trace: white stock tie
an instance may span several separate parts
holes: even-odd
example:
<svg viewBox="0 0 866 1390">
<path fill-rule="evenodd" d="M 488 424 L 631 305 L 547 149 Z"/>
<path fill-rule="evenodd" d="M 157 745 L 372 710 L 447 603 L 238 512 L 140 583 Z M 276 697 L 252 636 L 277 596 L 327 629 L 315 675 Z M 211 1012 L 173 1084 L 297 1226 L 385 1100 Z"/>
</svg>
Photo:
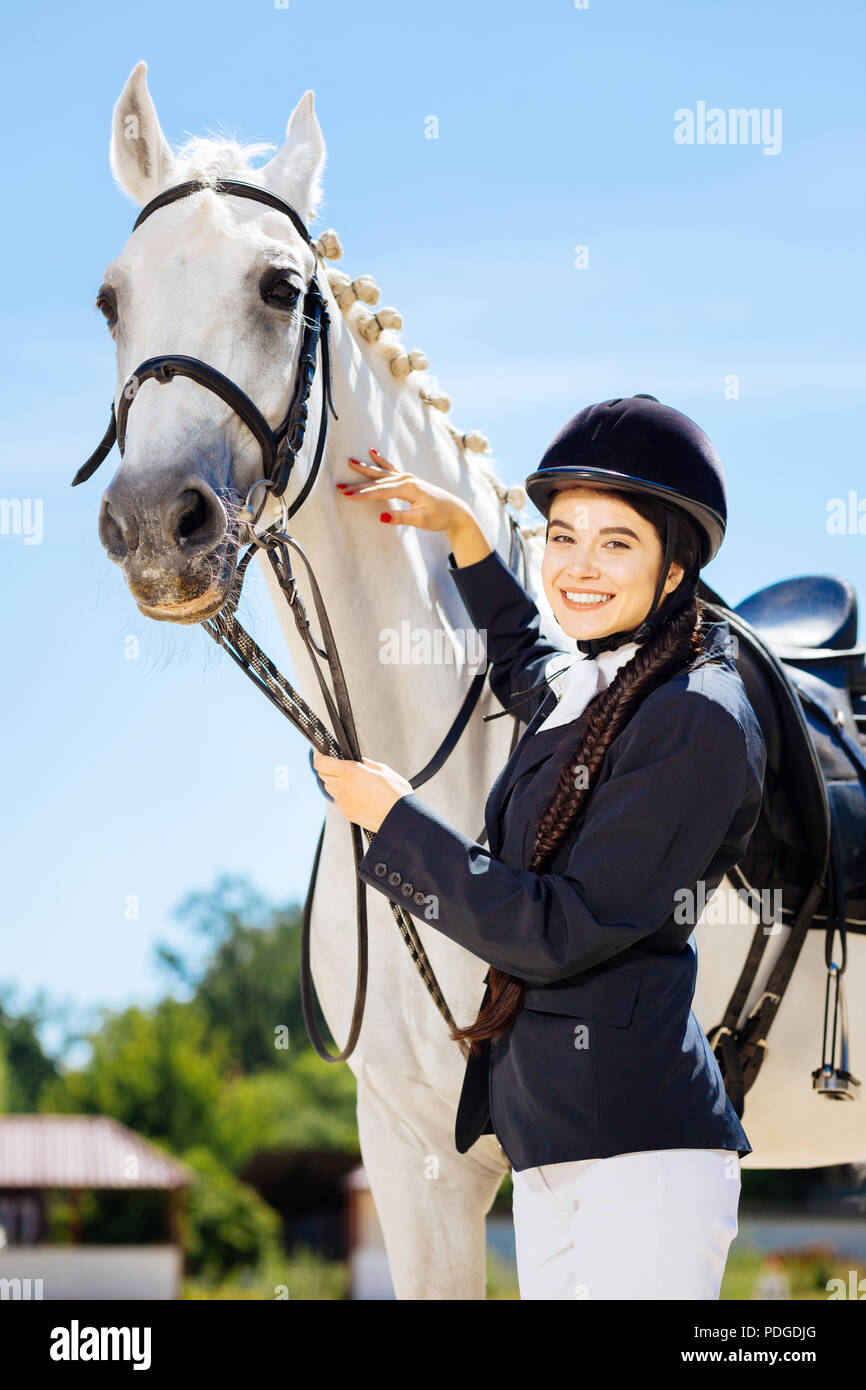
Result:
<svg viewBox="0 0 866 1390">
<path fill-rule="evenodd" d="M 631 659 L 638 650 L 640 643 L 625 643 L 619 649 L 603 651 L 595 659 L 576 649 L 575 655 L 568 650 L 551 658 L 545 670 L 549 683 L 559 697 L 555 707 L 535 732 L 572 721 L 578 718 L 593 697 L 608 686 L 619 668 Z M 551 673 L 559 664 L 559 668 L 551 679 Z"/>
</svg>

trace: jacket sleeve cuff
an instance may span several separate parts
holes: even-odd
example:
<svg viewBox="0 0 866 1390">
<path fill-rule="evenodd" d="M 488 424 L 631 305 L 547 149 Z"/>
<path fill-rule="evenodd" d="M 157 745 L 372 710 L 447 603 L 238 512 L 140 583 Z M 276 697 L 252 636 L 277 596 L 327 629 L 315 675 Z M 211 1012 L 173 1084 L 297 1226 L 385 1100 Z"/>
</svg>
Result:
<svg viewBox="0 0 866 1390">
<path fill-rule="evenodd" d="M 458 566 L 453 553 L 449 551 L 447 559 L 447 569 L 459 592 L 466 608 L 476 626 L 480 628 L 486 627 L 491 605 L 491 594 L 502 594 L 504 585 L 506 592 L 517 588 L 520 600 L 526 602 L 528 596 L 506 562 L 497 550 L 493 549 L 490 553 L 481 559 L 468 565 Z"/>
<path fill-rule="evenodd" d="M 458 944 L 478 955 L 478 950 L 464 938 L 463 934 L 441 921 L 441 904 L 432 882 L 429 863 L 431 832 L 452 842 L 453 850 L 465 862 L 473 849 L 480 854 L 487 855 L 483 847 L 447 824 L 415 792 L 401 796 L 388 812 L 375 833 L 359 866 L 360 877 L 413 915 L 434 925 Z M 496 964 L 488 954 L 480 957 L 488 963 Z"/>
</svg>

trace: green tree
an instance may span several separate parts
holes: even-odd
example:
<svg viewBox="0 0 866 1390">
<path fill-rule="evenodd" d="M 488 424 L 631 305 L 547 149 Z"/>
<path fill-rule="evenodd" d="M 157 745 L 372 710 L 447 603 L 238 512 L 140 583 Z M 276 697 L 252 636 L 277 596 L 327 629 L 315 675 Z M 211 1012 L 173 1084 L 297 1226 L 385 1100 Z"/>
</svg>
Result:
<svg viewBox="0 0 866 1390">
<path fill-rule="evenodd" d="M 287 1062 L 283 1071 L 262 1072 L 250 1077 L 239 1077 L 226 1084 L 220 1096 L 215 1117 L 218 1150 L 233 1168 L 238 1168 L 258 1150 L 303 1149 L 307 1148 L 359 1153 L 356 1114 L 356 1085 L 353 1073 L 345 1064 L 327 1065 L 308 1047 Z"/>
<path fill-rule="evenodd" d="M 50 1010 L 41 994 L 28 1010 L 17 1013 L 13 1012 L 8 991 L 0 999 L 0 1052 L 5 1058 L 5 1088 L 0 1090 L 0 1109 L 13 1113 L 34 1113 L 38 1108 L 40 1095 L 44 1086 L 59 1075 L 56 1063 L 46 1055 L 38 1036 L 38 1028 L 49 1018 L 57 1014 L 57 1010 Z"/>
<path fill-rule="evenodd" d="M 275 1066 L 275 1029 L 286 1029 L 291 1039 L 305 1038 L 299 983 L 300 939 L 300 913 L 297 907 L 270 908 L 244 879 L 223 875 L 210 892 L 188 895 L 174 914 L 187 925 L 191 937 L 201 942 L 198 961 L 191 952 L 183 954 L 163 943 L 157 949 L 158 958 L 171 976 L 184 985 L 204 1012 L 210 1027 L 225 1035 L 233 1063 L 245 1076 Z"/>
<path fill-rule="evenodd" d="M 271 1263 L 281 1255 L 281 1218 L 249 1185 L 241 1182 L 203 1147 L 193 1147 L 182 1154 L 184 1161 L 198 1172 L 196 1180 L 188 1191 L 185 1216 L 185 1242 L 187 1273 L 216 1281 L 240 1265 L 253 1270 L 266 1261 Z"/>
<path fill-rule="evenodd" d="M 40 1108 L 43 1112 L 105 1114 L 178 1153 L 191 1145 L 216 1141 L 214 1118 L 230 1055 L 225 1037 L 210 1028 L 202 1010 L 197 1005 L 165 999 L 149 1012 L 134 1006 L 116 1015 L 106 1015 L 99 1031 L 88 1035 L 93 1055 L 83 1068 L 67 1073 L 43 1090 Z"/>
</svg>

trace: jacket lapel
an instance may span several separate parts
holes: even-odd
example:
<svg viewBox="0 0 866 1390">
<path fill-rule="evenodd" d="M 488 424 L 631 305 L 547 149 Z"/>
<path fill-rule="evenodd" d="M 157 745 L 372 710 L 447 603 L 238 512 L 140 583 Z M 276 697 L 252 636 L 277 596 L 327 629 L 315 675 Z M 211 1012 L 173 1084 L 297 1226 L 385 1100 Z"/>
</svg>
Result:
<svg viewBox="0 0 866 1390">
<path fill-rule="evenodd" d="M 496 856 L 503 845 L 502 819 L 506 801 L 517 780 L 522 777 L 533 767 L 550 757 L 557 748 L 569 725 L 557 726 L 537 734 L 537 729 L 557 703 L 555 693 L 551 690 L 546 696 L 531 720 L 511 756 L 493 783 L 485 807 L 485 825 L 491 852 Z"/>
<path fill-rule="evenodd" d="M 504 818 L 514 784 L 539 764 L 551 758 L 556 753 L 567 729 L 574 738 L 573 724 L 557 726 L 539 733 L 538 729 L 557 703 L 555 691 L 550 689 L 533 716 L 513 753 L 493 783 L 485 805 L 485 826 L 491 853 L 498 858 L 505 847 Z M 704 633 L 703 652 L 733 667 L 729 652 L 730 632 L 727 623 L 708 623 Z M 515 806 L 515 828 L 518 821 L 523 820 L 520 830 L 522 849 L 527 850 L 533 812 L 538 810 L 528 803 L 521 806 L 519 817 Z M 509 862 L 522 862 L 515 830 L 507 846 Z M 532 782 L 533 790 L 549 798 L 554 789 L 538 776 Z M 519 800 L 524 800 L 522 788 Z"/>
</svg>

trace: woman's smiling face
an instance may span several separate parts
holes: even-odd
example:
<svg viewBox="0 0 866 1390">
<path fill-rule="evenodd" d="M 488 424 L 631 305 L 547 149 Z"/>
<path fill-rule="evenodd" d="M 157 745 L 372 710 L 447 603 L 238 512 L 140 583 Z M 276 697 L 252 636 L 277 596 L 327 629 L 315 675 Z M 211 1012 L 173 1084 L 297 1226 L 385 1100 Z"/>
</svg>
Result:
<svg viewBox="0 0 866 1390">
<path fill-rule="evenodd" d="M 663 549 L 653 526 L 627 503 L 609 493 L 582 486 L 556 491 L 549 510 L 546 546 L 542 563 L 542 578 L 547 598 L 559 625 L 568 637 L 586 640 L 637 627 L 648 614 L 663 560 Z M 685 571 L 673 561 L 659 601 L 678 584 Z M 591 601 L 592 595 L 611 595 L 603 601 Z"/>
</svg>

